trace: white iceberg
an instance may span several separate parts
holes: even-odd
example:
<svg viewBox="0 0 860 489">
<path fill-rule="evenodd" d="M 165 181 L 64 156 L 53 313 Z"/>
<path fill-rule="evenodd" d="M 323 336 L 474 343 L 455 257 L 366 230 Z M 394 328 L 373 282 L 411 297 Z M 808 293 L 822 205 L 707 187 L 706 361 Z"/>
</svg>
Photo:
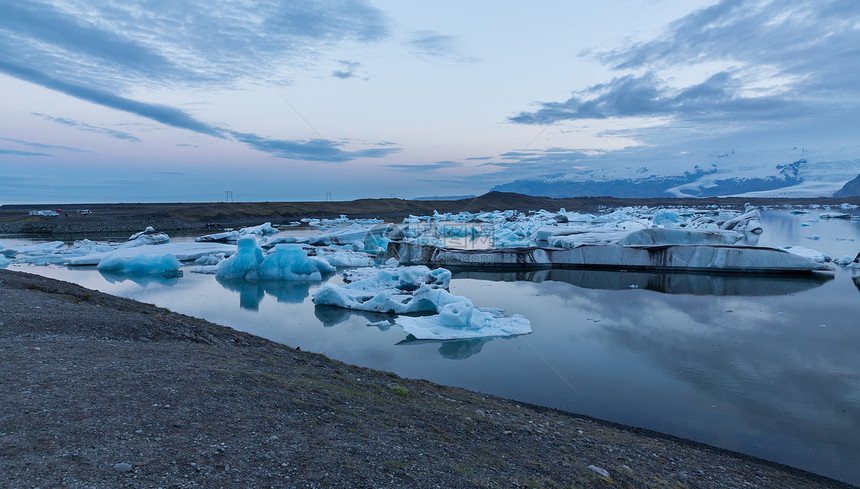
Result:
<svg viewBox="0 0 860 489">
<path fill-rule="evenodd" d="M 404 331 L 418 339 L 429 340 L 439 340 L 462 339 L 499 336 L 509 336 L 527 334 L 532 332 L 530 321 L 521 315 L 506 316 L 501 309 L 489 308 L 477 308 L 470 302 L 458 302 L 445 305 L 438 315 L 417 317 L 399 316 L 394 323 L 400 325 Z"/>
<path fill-rule="evenodd" d="M 0 268 L 4 268 L 8 266 L 11 262 L 5 255 L 1 254 L 0 255 Z"/>
<path fill-rule="evenodd" d="M 181 265 L 178 259 L 173 254 L 156 255 L 152 256 L 140 255 L 130 257 L 111 254 L 104 257 L 98 265 L 98 270 L 103 271 L 116 272 L 131 275 L 164 275 L 177 274 Z"/>
<path fill-rule="evenodd" d="M 171 254 L 181 261 L 190 261 L 198 259 L 202 256 L 221 253 L 225 255 L 233 255 L 236 251 L 236 246 L 216 243 L 179 242 L 181 243 L 169 243 L 154 245 L 148 245 L 126 248 L 119 248 L 112 251 L 99 251 L 78 255 L 71 253 L 63 255 L 63 263 L 72 266 L 98 265 L 104 257 L 110 254 L 117 256 L 128 258 L 136 256 L 157 256 L 167 254 Z"/>
<path fill-rule="evenodd" d="M 832 212 L 820 213 L 819 216 L 820 218 L 829 219 L 850 219 L 851 215 L 847 213 Z"/>
<path fill-rule="evenodd" d="M 231 230 L 220 233 L 211 234 L 198 237 L 194 241 L 203 242 L 219 242 L 238 241 L 241 237 L 250 236 L 264 237 L 276 235 L 279 231 L 272 226 L 270 221 L 257 226 L 242 228 L 238 231 Z"/>
<path fill-rule="evenodd" d="M 146 245 L 154 245 L 158 244 L 169 243 L 170 239 L 168 235 L 164 233 L 155 231 L 154 227 L 150 226 L 143 231 L 136 233 L 129 238 L 128 241 L 120 245 L 120 247 L 134 247 Z"/>
</svg>

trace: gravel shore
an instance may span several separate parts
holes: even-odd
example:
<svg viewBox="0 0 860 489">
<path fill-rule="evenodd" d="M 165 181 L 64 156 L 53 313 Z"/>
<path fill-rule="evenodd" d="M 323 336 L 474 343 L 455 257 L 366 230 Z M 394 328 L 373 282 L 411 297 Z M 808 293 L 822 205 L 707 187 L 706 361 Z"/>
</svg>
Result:
<svg viewBox="0 0 860 489">
<path fill-rule="evenodd" d="M 805 488 L 850 486 L 805 472 L 667 436 L 391 374 L 353 366 L 163 309 L 34 275 L 0 269 L 0 377 L 3 409 L 0 413 L 0 486 L 12 488 L 50 487 L 91 488 L 410 487 L 526 487 L 545 488 L 578 487 Z"/>
</svg>

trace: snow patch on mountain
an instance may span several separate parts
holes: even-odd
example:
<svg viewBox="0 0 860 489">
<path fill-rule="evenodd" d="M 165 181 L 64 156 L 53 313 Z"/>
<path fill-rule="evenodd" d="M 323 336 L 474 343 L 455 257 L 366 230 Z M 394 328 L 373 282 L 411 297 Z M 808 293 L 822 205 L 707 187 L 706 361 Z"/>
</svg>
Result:
<svg viewBox="0 0 860 489">
<path fill-rule="evenodd" d="M 694 165 L 691 170 L 670 172 L 650 170 L 649 166 L 604 168 L 581 167 L 568 172 L 521 179 L 495 187 L 491 190 L 552 197 L 609 196 L 623 198 L 739 196 L 756 197 L 811 197 L 830 196 L 860 172 L 860 160 L 824 161 L 812 162 L 802 159 L 774 165 L 762 163 L 755 154 L 737 155 L 733 153 L 726 153 L 710 159 L 718 162 L 702 165 Z"/>
</svg>

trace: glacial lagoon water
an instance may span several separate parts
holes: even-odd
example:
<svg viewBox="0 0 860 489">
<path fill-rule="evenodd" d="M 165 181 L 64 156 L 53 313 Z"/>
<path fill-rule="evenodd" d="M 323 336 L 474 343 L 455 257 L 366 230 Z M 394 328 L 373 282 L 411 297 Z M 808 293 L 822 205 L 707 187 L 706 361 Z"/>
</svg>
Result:
<svg viewBox="0 0 860 489">
<path fill-rule="evenodd" d="M 181 278 L 134 278 L 100 273 L 94 269 L 11 265 L 9 269 L 22 270 L 76 283 L 106 292 L 162 306 L 350 363 L 395 372 L 402 376 L 420 378 L 668 433 L 798 467 L 860 485 L 860 303 L 860 273 L 838 267 L 834 276 L 788 277 L 561 270 L 526 272 L 456 272 L 450 292 L 469 297 L 477 306 L 496 307 L 530 318 L 534 333 L 520 337 L 440 342 L 410 341 L 398 326 L 384 328 L 367 326 L 387 316 L 313 305 L 310 296 L 321 284 L 219 282 L 211 275 L 192 274 L 188 268 Z M 761 246 L 806 246 L 838 258 L 860 252 L 860 221 L 826 218 L 803 226 L 823 210 L 797 216 L 781 210 L 763 212 Z M 0 242 L 11 247 L 22 241 L 4 237 Z"/>
</svg>

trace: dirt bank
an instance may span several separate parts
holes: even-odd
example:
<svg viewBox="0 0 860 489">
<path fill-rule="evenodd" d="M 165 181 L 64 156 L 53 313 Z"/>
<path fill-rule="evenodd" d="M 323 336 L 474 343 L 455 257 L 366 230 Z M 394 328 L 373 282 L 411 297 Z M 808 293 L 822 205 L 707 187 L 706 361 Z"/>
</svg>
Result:
<svg viewBox="0 0 860 489">
<path fill-rule="evenodd" d="M 0 487 L 171 487 L 228 488 L 267 487 L 601 487 L 804 488 L 849 486 L 811 474 L 678 439 L 467 391 L 344 364 L 167 310 L 30 274 L 0 270 L 0 378 L 3 408 L 0 412 Z"/>
</svg>

